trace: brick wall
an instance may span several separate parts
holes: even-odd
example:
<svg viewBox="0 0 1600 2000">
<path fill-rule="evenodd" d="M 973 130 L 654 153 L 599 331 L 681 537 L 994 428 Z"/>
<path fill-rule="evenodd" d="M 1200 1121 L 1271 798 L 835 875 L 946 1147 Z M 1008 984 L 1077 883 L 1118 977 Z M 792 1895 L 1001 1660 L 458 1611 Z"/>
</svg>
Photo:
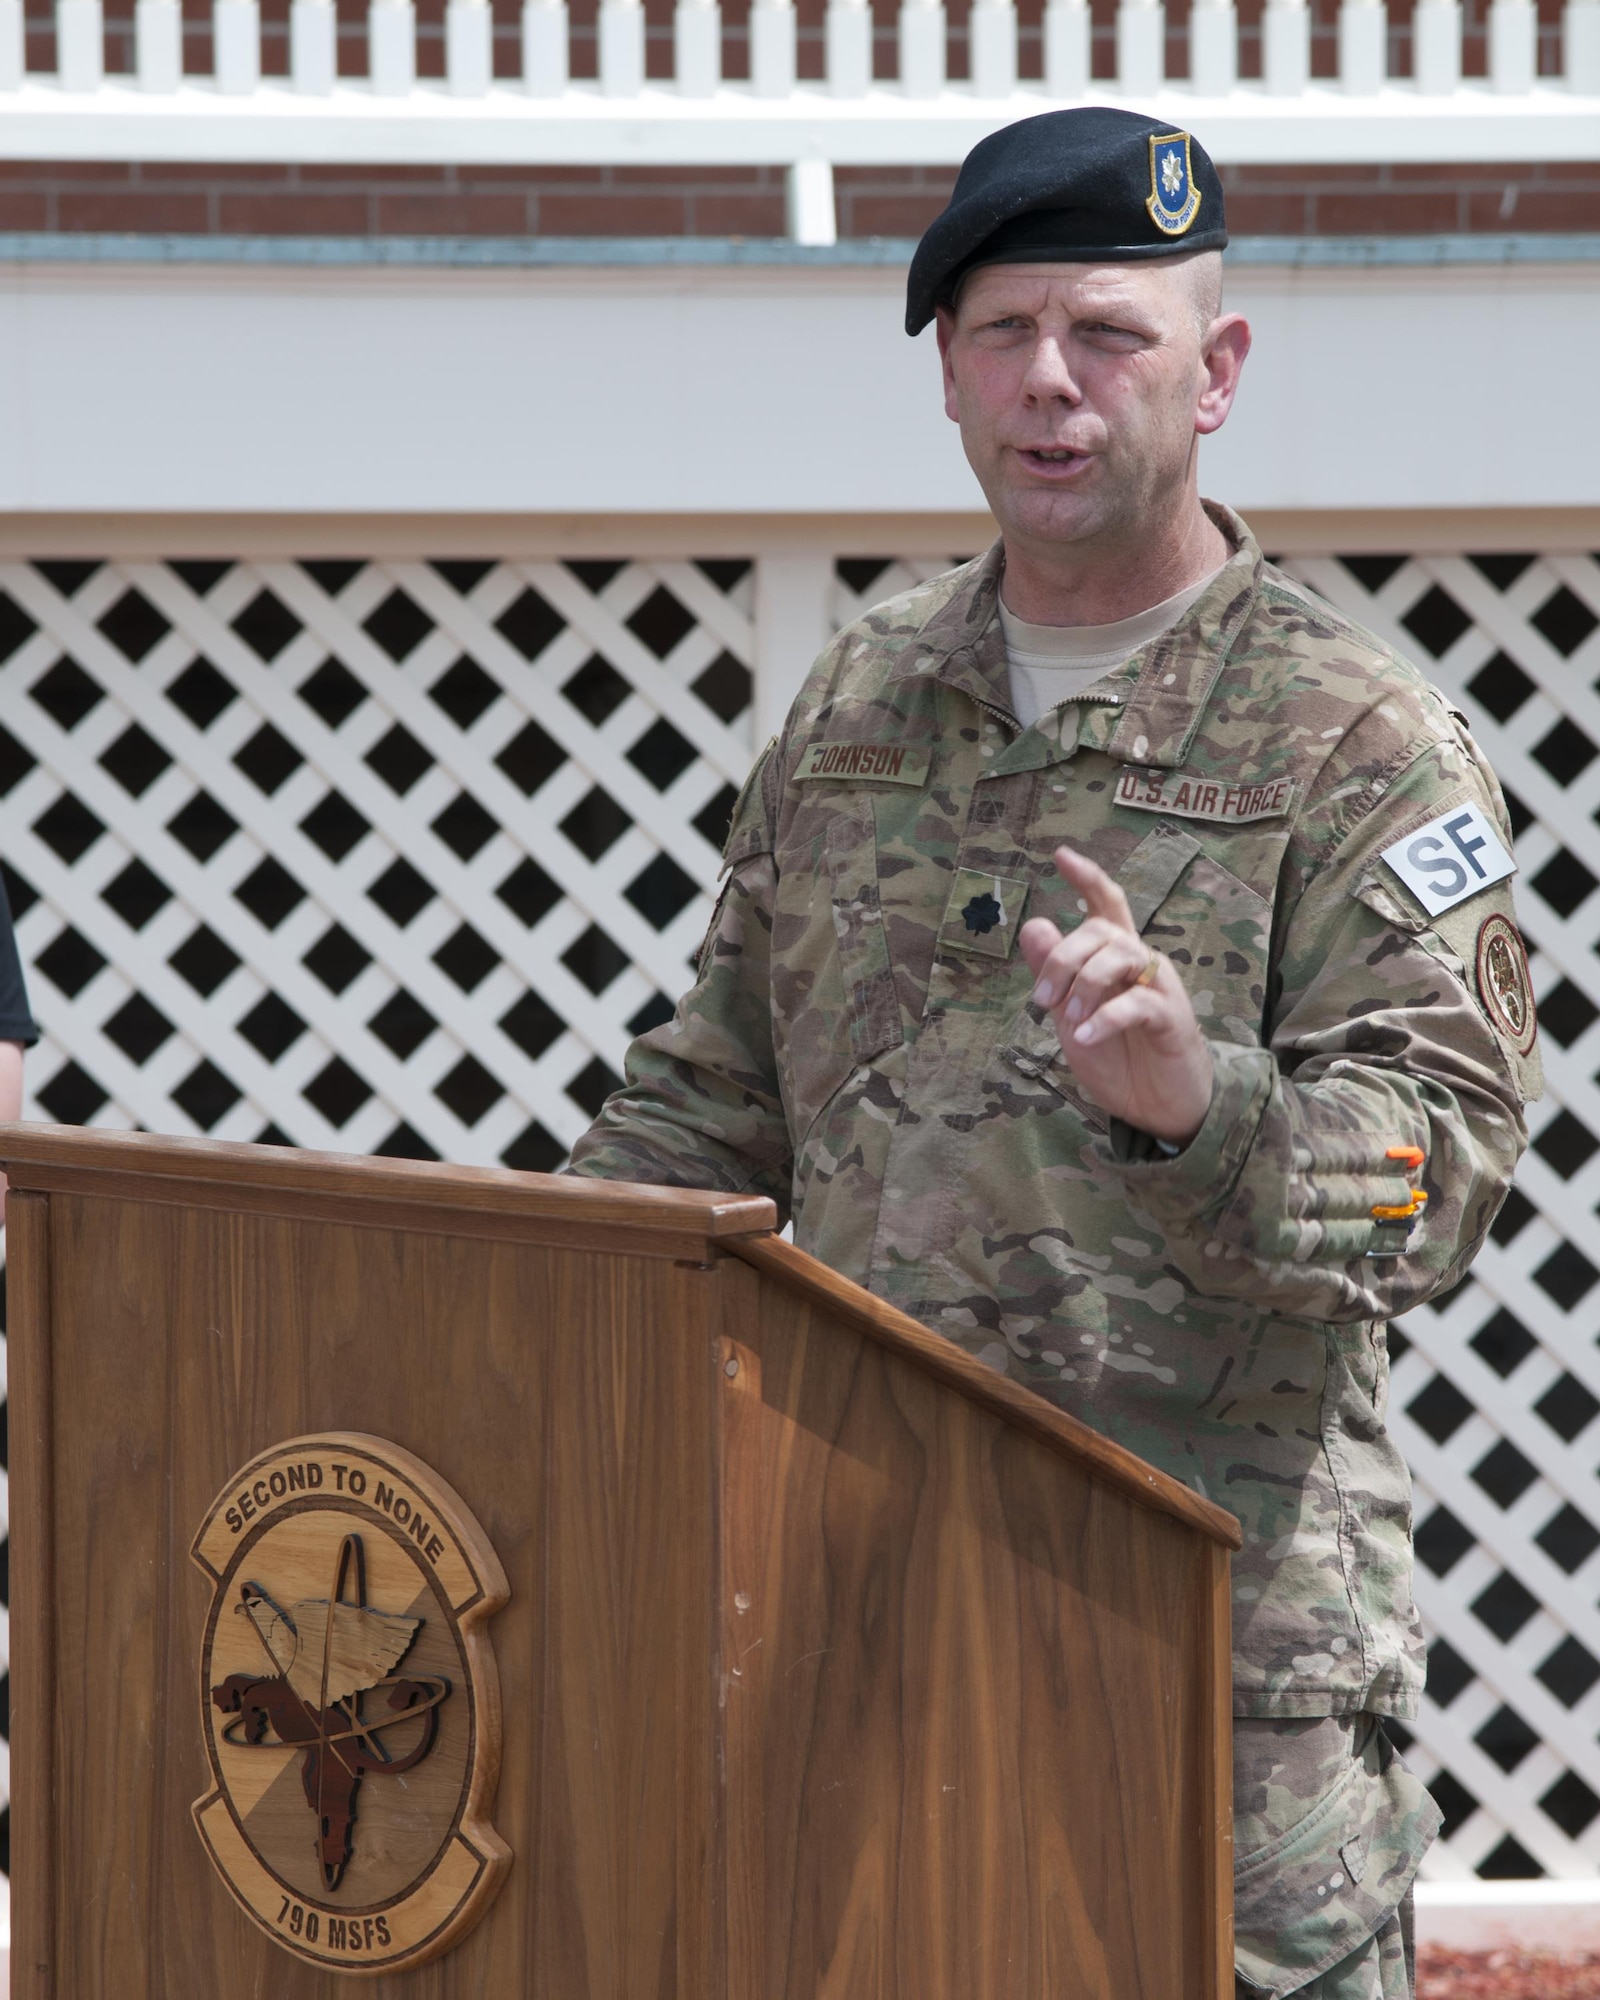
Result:
<svg viewBox="0 0 1600 2000">
<path fill-rule="evenodd" d="M 775 236 L 785 229 L 783 175 L 778 169 L 490 168 L 156 165 L 0 162 L 0 230 L 202 234 Z M 1600 229 L 1600 162 L 1574 165 L 1398 166 L 1350 168 L 1237 168 L 1226 171 L 1230 226 L 1238 234 L 1396 234 L 1430 232 L 1579 231 Z M 840 231 L 846 237 L 917 235 L 942 205 L 953 175 L 926 169 L 845 169 L 837 175 Z"/>
</svg>

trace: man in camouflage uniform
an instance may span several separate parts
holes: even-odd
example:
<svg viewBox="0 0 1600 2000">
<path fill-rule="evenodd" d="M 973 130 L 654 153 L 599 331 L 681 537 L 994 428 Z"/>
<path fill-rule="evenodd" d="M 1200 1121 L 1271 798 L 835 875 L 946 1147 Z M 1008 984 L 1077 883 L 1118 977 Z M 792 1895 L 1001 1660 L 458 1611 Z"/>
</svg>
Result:
<svg viewBox="0 0 1600 2000">
<path fill-rule="evenodd" d="M 1225 418 L 1249 333 L 1216 309 L 1222 190 L 1198 145 L 1128 113 L 1080 110 L 1023 122 L 978 147 L 912 267 L 910 330 L 938 311 L 948 403 L 1003 532 L 988 555 L 872 611 L 828 647 L 734 810 L 723 891 L 692 988 L 671 1022 L 634 1044 L 626 1081 L 573 1154 L 576 1172 L 770 1194 L 814 1255 L 1239 1515 L 1245 1543 L 1234 1565 L 1236 1929 L 1240 1995 L 1393 2000 L 1410 1993 L 1409 1887 L 1439 1815 L 1386 1740 L 1379 1718 L 1411 1716 L 1423 1678 L 1406 1470 L 1384 1428 L 1387 1320 L 1457 1281 L 1482 1242 L 1526 1139 L 1521 1105 L 1539 1088 L 1531 995 L 1508 892 L 1509 834 L 1498 790 L 1462 722 L 1404 660 L 1269 564 L 1238 517 L 1197 497 L 1193 445 Z M 1059 703 L 1020 718 L 1018 631 L 1129 624 L 1167 599 L 1176 620 Z"/>
</svg>

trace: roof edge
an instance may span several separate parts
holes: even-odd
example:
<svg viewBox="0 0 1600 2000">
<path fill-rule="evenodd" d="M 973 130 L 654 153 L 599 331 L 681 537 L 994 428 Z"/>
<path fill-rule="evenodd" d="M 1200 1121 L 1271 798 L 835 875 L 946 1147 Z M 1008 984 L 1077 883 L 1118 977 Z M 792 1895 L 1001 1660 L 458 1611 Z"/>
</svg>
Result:
<svg viewBox="0 0 1600 2000">
<path fill-rule="evenodd" d="M 729 237 L 582 237 L 157 235 L 80 232 L 0 232 L 0 265 L 92 265 L 427 269 L 656 268 L 906 268 L 916 250 L 916 238 L 848 238 L 829 246 L 802 245 L 785 238 Z M 1394 236 L 1235 236 L 1224 254 L 1230 267 L 1345 268 L 1600 264 L 1600 233 L 1524 233 Z"/>
</svg>

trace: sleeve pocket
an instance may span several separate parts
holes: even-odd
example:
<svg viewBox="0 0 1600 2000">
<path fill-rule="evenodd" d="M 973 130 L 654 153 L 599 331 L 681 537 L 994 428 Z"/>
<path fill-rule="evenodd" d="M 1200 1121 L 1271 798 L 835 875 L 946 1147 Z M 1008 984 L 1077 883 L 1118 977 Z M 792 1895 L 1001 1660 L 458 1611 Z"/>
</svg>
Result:
<svg viewBox="0 0 1600 2000">
<path fill-rule="evenodd" d="M 1471 993 L 1472 999 L 1494 1033 L 1524 1103 L 1534 1102 L 1544 1093 L 1542 1062 L 1535 1026 L 1522 1044 L 1510 1033 L 1501 1011 L 1489 1003 L 1482 986 L 1486 971 L 1480 962 L 1484 926 L 1497 915 L 1516 925 L 1508 884 L 1495 884 L 1438 916 L 1429 918 L 1409 894 L 1387 878 L 1385 869 L 1376 865 L 1365 871 L 1350 893 L 1392 928 L 1412 938 Z M 1520 976 L 1523 1001 L 1531 1012 L 1535 1005 L 1531 987 L 1527 984 L 1524 959 Z"/>
<path fill-rule="evenodd" d="M 900 1011 L 884 927 L 878 882 L 875 822 L 869 807 L 863 814 L 838 818 L 827 828 L 824 851 L 853 1058 L 859 1063 L 902 1041 Z"/>
<path fill-rule="evenodd" d="M 722 872 L 726 874 L 758 854 L 775 851 L 773 800 L 768 795 L 775 775 L 777 740 L 775 736 L 770 740 L 750 771 L 733 806 L 728 834 L 722 851 Z"/>
</svg>

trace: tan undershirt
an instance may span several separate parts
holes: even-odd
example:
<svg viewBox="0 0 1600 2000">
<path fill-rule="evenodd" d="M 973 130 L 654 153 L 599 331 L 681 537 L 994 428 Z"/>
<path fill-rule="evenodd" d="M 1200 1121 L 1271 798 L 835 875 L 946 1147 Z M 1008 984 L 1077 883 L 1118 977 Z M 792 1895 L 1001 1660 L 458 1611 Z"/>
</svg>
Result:
<svg viewBox="0 0 1600 2000">
<path fill-rule="evenodd" d="M 1122 621 L 1094 626 L 1039 625 L 1020 620 L 1001 601 L 999 612 L 1007 648 L 1013 711 L 1025 728 L 1047 711 L 1075 701 L 1085 688 L 1172 628 L 1220 572 L 1221 565 L 1198 582 L 1159 604 Z"/>
</svg>

